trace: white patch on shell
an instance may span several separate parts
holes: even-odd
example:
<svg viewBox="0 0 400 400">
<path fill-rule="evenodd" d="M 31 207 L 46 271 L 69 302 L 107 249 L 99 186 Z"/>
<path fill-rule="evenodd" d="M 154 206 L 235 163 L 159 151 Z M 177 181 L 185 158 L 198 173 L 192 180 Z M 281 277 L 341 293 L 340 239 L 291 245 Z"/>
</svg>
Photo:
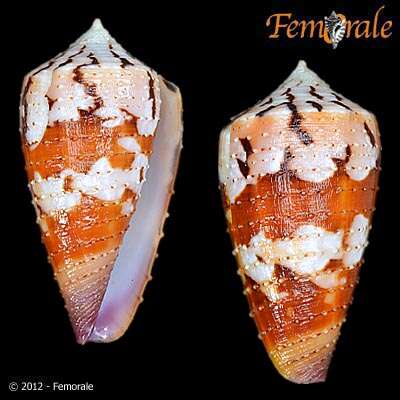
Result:
<svg viewBox="0 0 400 400">
<path fill-rule="evenodd" d="M 349 232 L 346 241 L 347 248 L 345 249 L 345 253 L 343 258 L 343 262 L 347 267 L 351 267 L 357 264 L 361 260 L 364 250 L 368 243 L 367 241 L 369 230 L 369 221 L 365 216 L 361 214 L 357 214 L 354 218 Z"/>
<path fill-rule="evenodd" d="M 336 160 L 346 160 L 348 145 L 350 149 L 350 156 L 345 165 L 346 172 L 351 179 L 358 181 L 364 180 L 375 166 L 380 153 L 377 123 L 373 115 L 359 106 L 331 90 L 329 86 L 314 73 L 307 68 L 303 61 L 297 67 L 283 84 L 266 99 L 272 99 L 271 102 L 262 101 L 245 113 L 235 119 L 221 134 L 221 139 L 229 131 L 230 143 L 225 145 L 225 159 L 229 160 L 229 156 L 235 157 L 238 138 L 248 137 L 253 151 L 249 156 L 242 159 L 249 166 L 249 178 L 240 178 L 237 163 L 232 163 L 224 170 L 222 183 L 237 180 L 234 191 L 226 191 L 231 204 L 247 185 L 256 183 L 258 178 L 279 172 L 286 152 L 290 155 L 287 160 L 287 168 L 295 173 L 298 178 L 306 181 L 319 183 L 332 177 L 337 170 Z M 334 129 L 339 125 L 334 121 L 322 122 L 320 127 L 307 126 L 307 114 L 315 115 L 320 112 L 309 102 L 316 103 L 323 107 L 322 111 L 343 118 L 350 124 L 350 129 Z M 305 143 L 289 125 L 294 111 L 288 107 L 289 98 L 287 94 L 287 89 L 293 98 L 291 101 L 300 116 L 299 129 L 310 134 L 311 141 Z M 265 115 L 275 117 L 270 119 L 271 127 L 265 132 L 251 135 L 251 126 L 261 118 L 257 114 L 270 108 Z M 367 124 L 374 138 L 374 146 L 361 122 L 355 122 L 354 113 L 360 114 Z M 310 94 L 311 86 L 315 92 L 321 99 Z M 349 110 L 337 103 L 343 103 Z M 283 129 L 282 120 L 287 125 Z"/>
<path fill-rule="evenodd" d="M 340 277 L 340 271 L 327 271 L 325 272 L 323 271 L 314 276 L 310 276 L 310 280 L 320 287 L 326 289 L 328 289 L 336 287 L 345 285 L 347 281 L 346 277 Z"/>
<path fill-rule="evenodd" d="M 274 266 L 272 263 L 264 262 L 270 255 L 269 253 L 272 241 L 266 238 L 262 232 L 260 232 L 250 240 L 249 246 L 241 245 L 237 247 L 237 250 L 240 262 L 243 267 L 245 274 L 252 278 L 256 282 L 260 284 L 260 288 L 272 302 L 279 300 L 279 291 L 273 280 Z"/>
<path fill-rule="evenodd" d="M 36 197 L 37 204 L 43 212 L 50 215 L 57 211 L 68 210 L 79 204 L 81 199 L 81 193 L 77 192 L 69 192 L 64 190 L 65 178 L 70 174 L 69 170 L 65 171 L 57 177 L 49 177 L 43 180 L 39 172 L 35 172 L 34 177 L 35 178 L 31 185 L 32 190 Z"/>
<path fill-rule="evenodd" d="M 51 77 L 52 75 L 50 71 L 40 71 L 36 76 L 31 76 L 31 80 L 25 97 L 26 110 L 22 104 L 21 109 L 21 114 L 26 123 L 26 130 L 25 134 L 26 140 L 31 150 L 37 147 L 44 135 L 45 130 L 48 124 L 48 119 L 49 107 L 46 95 L 51 83 Z M 25 78 L 24 90 L 29 81 L 29 78 Z"/>
<path fill-rule="evenodd" d="M 73 68 L 72 64 L 68 64 L 64 68 L 60 68 L 54 71 L 53 72 L 52 82 L 47 94 L 50 99 L 54 101 L 48 115 L 49 125 L 52 126 L 57 122 L 73 121 L 77 121 L 81 118 L 79 110 L 83 110 L 87 111 L 94 106 L 94 97 L 87 95 L 83 85 L 73 80 Z"/>
<path fill-rule="evenodd" d="M 103 157 L 96 161 L 96 162 L 86 174 L 80 173 L 75 173 L 71 184 L 73 188 L 87 195 L 93 196 L 101 200 L 108 201 L 115 201 L 121 198 L 126 188 L 131 189 L 134 193 L 139 193 L 144 180 L 140 180 L 141 173 L 143 177 L 148 167 L 148 160 L 146 156 L 142 154 L 137 154 L 129 170 L 125 170 L 118 168 L 113 168 L 107 159 Z"/>
<path fill-rule="evenodd" d="M 126 150 L 133 153 L 140 153 L 141 151 L 141 147 L 135 138 L 131 136 L 123 136 L 125 137 L 120 137 L 118 140 L 118 144 Z"/>
<path fill-rule="evenodd" d="M 232 202 L 243 190 L 247 184 L 246 180 L 240 170 L 237 159 L 247 159 L 242 145 L 237 142 L 233 143 L 232 147 L 233 154 L 230 153 L 230 128 L 228 127 L 221 132 L 219 147 L 220 145 L 219 158 L 219 172 L 220 182 L 224 185 L 226 196 Z"/>
<path fill-rule="evenodd" d="M 249 174 L 250 175 L 255 178 L 264 176 L 264 175 L 277 173 L 281 169 L 281 165 L 284 160 L 285 149 L 281 146 L 279 146 L 272 141 L 265 144 L 269 151 L 257 151 L 249 156 L 247 162 L 250 167 Z M 254 179 L 252 183 L 256 183 L 256 179 Z M 246 156 L 245 158 L 241 161 L 246 161 Z"/>
<path fill-rule="evenodd" d="M 260 287 L 260 290 L 264 293 L 271 302 L 276 302 L 281 300 L 287 297 L 288 293 L 283 291 L 279 291 L 279 289 L 278 285 L 274 283 L 265 282 L 264 281 Z"/>
<path fill-rule="evenodd" d="M 159 106 L 159 92 L 158 79 L 154 72 L 144 67 L 124 68 L 116 73 L 115 67 L 103 66 L 99 65 L 98 68 L 90 67 L 81 67 L 83 79 L 87 82 L 95 85 L 97 95 L 102 101 L 102 106 L 93 113 L 103 120 L 103 127 L 112 128 L 122 124 L 126 120 L 131 120 L 133 116 L 137 117 L 136 125 L 139 135 L 148 136 L 153 134 L 158 122 L 159 117 L 158 113 L 152 118 L 153 106 L 153 101 L 157 101 Z M 153 88 L 155 99 L 150 98 L 150 81 L 149 74 L 151 75 L 154 87 Z"/>
<path fill-rule="evenodd" d="M 344 235 L 342 229 L 335 232 L 326 231 L 322 228 L 311 225 L 300 226 L 294 233 L 291 239 L 277 239 L 273 240 L 266 238 L 263 230 L 252 237 L 248 245 L 240 245 L 236 247 L 235 252 L 238 256 L 240 264 L 243 268 L 244 272 L 256 282 L 260 284 L 260 288 L 268 297 L 272 301 L 278 301 L 273 299 L 283 298 L 279 292 L 274 277 L 274 269 L 276 264 L 282 265 L 298 275 L 307 277 L 314 283 L 325 290 L 347 284 L 347 278 L 341 275 L 341 271 L 323 271 L 331 260 L 342 260 L 344 265 L 350 268 L 359 262 L 366 246 L 369 227 L 368 219 L 361 214 L 357 214 L 354 218 L 345 240 L 347 248 L 343 249 L 343 241 Z"/>
<path fill-rule="evenodd" d="M 258 283 L 272 280 L 274 269 L 274 263 L 266 261 L 271 259 L 272 245 L 272 241 L 266 238 L 262 232 L 259 232 L 258 234 L 252 237 L 248 246 L 242 245 L 238 247 L 239 255 L 246 274 Z M 260 261 L 261 258 L 264 261 Z"/>
<path fill-rule="evenodd" d="M 324 269 L 330 260 L 339 259 L 342 257 L 342 251 L 343 231 L 331 232 L 327 231 L 322 228 L 311 225 L 305 225 L 298 228 L 295 232 L 292 239 L 286 240 L 278 240 L 274 241 L 273 252 L 273 258 L 274 262 L 288 268 L 294 272 L 301 275 L 311 275 Z"/>
<path fill-rule="evenodd" d="M 124 215 L 129 215 L 133 212 L 134 208 L 133 205 L 132 200 L 128 200 L 124 202 L 123 201 L 121 212 Z"/>
<path fill-rule="evenodd" d="M 354 180 L 359 181 L 363 180 L 369 175 L 370 171 L 376 167 L 376 162 L 378 158 L 379 154 L 379 149 L 372 145 L 369 138 L 368 139 L 365 133 L 361 134 L 358 132 L 357 137 L 355 137 L 352 144 L 350 144 L 351 151 L 351 155 L 349 160 L 346 164 L 345 168 L 348 175 Z"/>
<path fill-rule="evenodd" d="M 337 169 L 337 167 L 332 158 L 343 160 L 346 158 L 346 143 L 342 142 L 343 143 L 338 143 L 334 146 L 325 145 L 322 143 L 312 143 L 306 146 L 291 146 L 290 150 L 293 157 L 288 162 L 288 168 L 291 170 L 296 172 L 297 177 L 303 180 L 311 182 L 321 182 L 333 176 Z"/>
<path fill-rule="evenodd" d="M 241 265 L 248 276 L 261 285 L 261 289 L 268 297 L 272 301 L 276 301 L 278 290 L 273 276 L 275 265 L 279 264 L 302 276 L 309 276 L 318 285 L 322 287 L 330 287 L 334 282 L 334 277 L 330 278 L 326 276 L 319 278 L 315 275 L 324 269 L 330 260 L 340 259 L 343 254 L 342 246 L 343 236 L 343 231 L 330 232 L 318 227 L 311 225 L 305 225 L 298 228 L 295 232 L 292 239 L 281 239 L 273 240 L 266 238 L 263 232 L 261 231 L 251 239 L 248 246 L 244 245 L 238 245 L 237 251 Z"/>
<path fill-rule="evenodd" d="M 24 104 L 21 104 L 21 115 L 28 125 L 24 133 L 28 144 L 34 149 L 43 138 L 47 125 L 53 126 L 56 122 L 75 121 L 80 119 L 80 110 L 90 111 L 103 120 L 102 125 L 107 128 L 112 128 L 135 118 L 138 133 L 145 136 L 153 135 L 159 120 L 160 102 L 160 94 L 159 81 L 157 74 L 138 60 L 129 55 L 110 35 L 102 26 L 100 21 L 96 20 L 91 28 L 74 43 L 70 47 L 66 52 L 61 54 L 34 70 L 25 77 L 23 88 L 23 94 L 28 81 L 32 82 L 23 101 L 27 105 L 25 114 Z M 47 96 L 53 103 L 50 111 Z M 78 66 L 80 77 L 76 76 Z"/>
<path fill-rule="evenodd" d="M 63 210 L 67 211 L 79 204 L 80 204 L 82 193 L 104 201 L 116 201 L 120 199 L 127 187 L 139 196 L 146 172 L 148 168 L 148 158 L 142 153 L 136 155 L 129 169 L 125 170 L 118 168 L 113 168 L 107 159 L 103 157 L 96 161 L 87 173 L 78 173 L 70 169 L 63 170 L 58 176 L 43 179 L 38 172 L 34 173 L 35 178 L 31 183 L 32 189 L 36 197 L 36 200 L 42 211 L 50 215 L 58 211 Z M 66 178 L 71 178 L 71 183 L 72 191 L 65 191 L 64 187 Z"/>
</svg>

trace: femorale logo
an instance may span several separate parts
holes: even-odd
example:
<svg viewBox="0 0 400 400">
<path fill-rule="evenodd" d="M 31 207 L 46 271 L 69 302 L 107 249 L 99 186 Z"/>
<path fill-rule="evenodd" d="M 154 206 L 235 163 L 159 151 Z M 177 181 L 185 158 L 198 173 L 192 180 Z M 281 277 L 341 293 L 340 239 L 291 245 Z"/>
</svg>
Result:
<svg viewBox="0 0 400 400">
<path fill-rule="evenodd" d="M 380 38 L 385 39 L 389 38 L 392 34 L 393 20 L 383 20 L 382 12 L 385 7 L 383 4 L 375 13 L 373 19 L 357 20 L 351 20 L 344 15 L 333 11 L 329 16 L 325 16 L 323 20 L 298 20 L 292 18 L 293 13 L 278 13 L 270 15 L 266 21 L 266 26 L 271 30 L 268 36 L 271 39 L 278 39 L 283 35 L 290 39 L 297 38 L 320 38 L 335 49 L 343 38 L 368 39 L 376 39 Z"/>
</svg>

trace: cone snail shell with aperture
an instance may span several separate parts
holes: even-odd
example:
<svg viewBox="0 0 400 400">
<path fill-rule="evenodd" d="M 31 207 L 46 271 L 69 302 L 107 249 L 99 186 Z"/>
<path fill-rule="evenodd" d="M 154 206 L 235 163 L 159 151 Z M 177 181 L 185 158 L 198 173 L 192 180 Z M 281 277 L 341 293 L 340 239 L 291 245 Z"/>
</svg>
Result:
<svg viewBox="0 0 400 400">
<path fill-rule="evenodd" d="M 380 160 L 380 140 L 378 126 L 374 115 L 335 92 L 313 72 L 308 69 L 304 61 L 300 61 L 297 67 L 282 85 L 268 97 L 232 120 L 220 134 L 219 175 L 223 202 L 236 257 L 250 307 L 262 340 L 274 365 L 285 378 L 298 383 L 311 383 L 325 380 L 330 360 L 350 303 L 365 249 L 376 197 Z"/>
<path fill-rule="evenodd" d="M 177 169 L 182 137 L 181 100 L 179 89 L 125 51 L 96 20 L 91 28 L 64 52 L 29 73 L 24 79 L 21 100 L 21 134 L 30 188 L 44 242 L 78 342 L 96 341 L 105 342 L 115 340 L 125 332 L 135 313 L 150 275 L 167 210 Z"/>
</svg>

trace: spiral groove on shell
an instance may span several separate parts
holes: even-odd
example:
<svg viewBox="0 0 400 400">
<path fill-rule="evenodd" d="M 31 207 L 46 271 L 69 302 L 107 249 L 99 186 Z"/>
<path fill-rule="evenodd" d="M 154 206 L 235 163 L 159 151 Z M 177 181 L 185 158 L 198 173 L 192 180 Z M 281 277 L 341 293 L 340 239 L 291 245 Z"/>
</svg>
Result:
<svg viewBox="0 0 400 400">
<path fill-rule="evenodd" d="M 125 52 L 96 19 L 91 28 L 65 51 L 28 74 L 24 80 L 21 98 L 21 132 L 29 184 L 44 242 L 79 344 L 88 340 L 103 341 L 113 340 L 121 335 L 132 318 L 146 283 L 155 254 L 171 193 L 181 146 L 181 103 L 179 90 L 141 62 Z M 137 212 L 143 202 L 151 203 L 154 213 L 139 211 L 148 220 L 143 251 L 137 248 L 141 239 L 133 226 L 144 225 Z M 141 203 L 144 186 L 151 186 L 159 195 L 158 203 L 149 201 L 150 192 Z M 102 309 L 116 302 L 113 312 L 108 311 L 105 324 Z M 121 257 L 121 249 L 129 242 L 132 259 L 128 254 Z M 153 175 L 150 183 L 146 182 L 151 168 L 156 169 L 159 177 Z M 96 329 L 96 321 L 102 321 L 102 332 Z M 160 163 L 165 162 L 163 173 Z"/>
<path fill-rule="evenodd" d="M 234 119 L 220 134 L 219 173 L 223 203 L 236 257 L 250 307 L 262 339 L 271 359 L 280 373 L 288 379 L 301 384 L 325 380 L 331 356 L 352 297 L 367 240 L 376 195 L 380 158 L 379 130 L 374 115 L 335 92 L 301 61 L 285 82 L 268 97 Z"/>
</svg>

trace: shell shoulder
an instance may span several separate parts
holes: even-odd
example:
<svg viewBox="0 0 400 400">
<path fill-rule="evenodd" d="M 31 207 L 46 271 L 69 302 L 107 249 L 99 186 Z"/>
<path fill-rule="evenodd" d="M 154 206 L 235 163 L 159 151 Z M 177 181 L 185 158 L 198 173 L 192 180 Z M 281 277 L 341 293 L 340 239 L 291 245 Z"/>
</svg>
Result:
<svg viewBox="0 0 400 400">
<path fill-rule="evenodd" d="M 302 59 L 297 66 L 283 83 L 269 95 L 244 112 L 232 118 L 232 121 L 249 119 L 258 117 L 269 116 L 283 116 L 291 114 L 295 110 L 299 113 L 314 113 L 323 112 L 343 114 L 346 113 L 354 113 L 361 114 L 369 118 L 374 118 L 373 114 L 334 90 L 314 72 L 308 68 L 305 62 Z"/>
</svg>

